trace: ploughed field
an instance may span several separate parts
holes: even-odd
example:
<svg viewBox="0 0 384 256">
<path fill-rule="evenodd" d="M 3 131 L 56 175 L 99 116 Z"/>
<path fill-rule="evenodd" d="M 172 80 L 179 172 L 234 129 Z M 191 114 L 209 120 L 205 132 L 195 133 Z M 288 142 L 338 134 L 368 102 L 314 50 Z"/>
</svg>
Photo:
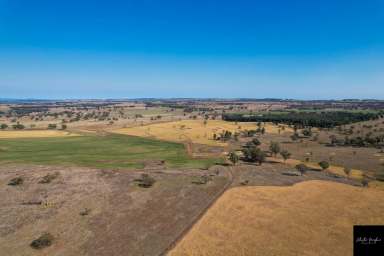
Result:
<svg viewBox="0 0 384 256">
<path fill-rule="evenodd" d="M 102 136 L 93 135 L 41 138 L 22 138 L 0 139 L 0 163 L 4 164 L 8 163 L 13 164 L 17 163 L 28 164 L 79 166 L 85 166 L 99 168 L 141 168 L 154 162 L 164 167 L 206 168 L 220 159 L 193 159 L 189 157 L 185 150 L 184 145 L 178 143 L 159 141 L 143 138 L 115 134 Z"/>
<path fill-rule="evenodd" d="M 353 235 L 353 225 L 360 224 L 368 225 L 384 223 L 384 213 L 383 191 L 367 188 L 356 187 L 349 185 L 326 181 L 308 181 L 285 187 L 239 187 L 228 190 L 224 194 L 197 223 L 168 255 L 260 255 L 264 256 L 273 255 L 322 255 L 337 256 L 352 255 Z"/>
</svg>

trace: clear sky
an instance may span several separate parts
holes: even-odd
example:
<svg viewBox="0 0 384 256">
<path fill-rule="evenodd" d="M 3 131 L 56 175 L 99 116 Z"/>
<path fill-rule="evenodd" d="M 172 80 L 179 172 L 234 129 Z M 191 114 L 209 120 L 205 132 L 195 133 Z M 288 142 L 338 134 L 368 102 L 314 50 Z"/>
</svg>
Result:
<svg viewBox="0 0 384 256">
<path fill-rule="evenodd" d="M 81 98 L 202 97 L 292 98 L 303 99 L 372 98 L 384 99 L 384 0 L 324 0 L 318 1 L 296 0 L 232 0 L 190 0 L 144 0 L 106 1 L 0 0 L 0 98 Z"/>
</svg>

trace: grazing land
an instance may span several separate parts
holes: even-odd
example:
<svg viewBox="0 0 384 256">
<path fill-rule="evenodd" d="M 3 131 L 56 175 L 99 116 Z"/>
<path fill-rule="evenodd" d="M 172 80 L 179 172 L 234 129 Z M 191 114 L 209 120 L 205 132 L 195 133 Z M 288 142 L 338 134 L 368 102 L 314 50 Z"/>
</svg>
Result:
<svg viewBox="0 0 384 256">
<path fill-rule="evenodd" d="M 216 134 L 218 136 L 225 131 L 229 131 L 233 134 L 246 130 L 252 130 L 257 128 L 256 123 L 228 122 L 220 120 L 181 120 L 183 121 L 167 122 L 135 127 L 119 129 L 114 132 L 136 136 L 147 137 L 171 141 L 182 142 L 189 141 L 194 143 L 211 145 L 216 146 L 227 146 L 228 142 L 220 140 L 214 138 Z M 271 124 L 266 124 L 265 128 L 267 133 L 278 133 L 278 127 Z"/>
<path fill-rule="evenodd" d="M 91 255 L 107 256 L 116 255 L 159 255 L 169 247 L 178 237 L 221 192 L 227 183 L 229 178 L 226 171 L 218 167 L 209 170 L 191 169 L 187 171 L 183 169 L 126 171 L 120 170 L 95 169 L 74 167 L 56 167 L 25 165 L 0 167 L 0 216 L 1 220 L 0 233 L 0 254 L 9 256 L 30 255 L 64 255 L 68 256 Z M 48 232 L 53 238 L 52 245 L 38 250 L 31 247 L 31 242 Z M 139 187 L 136 181 L 144 172 L 156 181 L 150 188 Z M 16 177 L 22 177 L 23 183 L 17 186 L 8 186 L 8 181 Z M 194 184 L 203 174 L 211 178 L 207 184 Z M 54 174 L 54 178 L 48 183 L 43 181 L 47 175 Z"/>
<path fill-rule="evenodd" d="M 384 192 L 331 182 L 319 181 L 309 181 L 296 184 L 291 187 L 251 187 L 233 188 L 226 192 L 168 255 L 304 255 L 324 255 L 335 256 L 352 255 L 352 226 L 358 224 L 370 225 L 384 222 L 384 217 L 382 213 L 384 209 L 384 202 L 378 199 L 384 197 Z"/>
<path fill-rule="evenodd" d="M 348 255 L 351 251 L 351 230 L 353 224 L 383 224 L 384 220 L 379 213 L 384 211 L 381 201 L 384 189 L 384 102 L 351 100 L 335 101 L 251 100 L 207 100 L 185 99 L 161 100 L 140 100 L 8 101 L 0 104 L 0 195 L 4 199 L 0 204 L 0 251 L 12 255 L 162 255 L 169 253 L 173 255 L 311 255 Z M 337 241 L 334 251 L 330 241 Z M 227 117 L 242 117 L 230 121 Z"/>
</svg>

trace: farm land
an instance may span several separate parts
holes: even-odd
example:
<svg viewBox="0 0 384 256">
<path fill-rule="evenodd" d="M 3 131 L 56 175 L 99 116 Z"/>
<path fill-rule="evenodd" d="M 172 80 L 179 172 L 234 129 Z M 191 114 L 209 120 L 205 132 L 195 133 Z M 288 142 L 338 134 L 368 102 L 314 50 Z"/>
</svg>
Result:
<svg viewBox="0 0 384 256">
<path fill-rule="evenodd" d="M 324 255 L 348 255 L 351 251 L 352 224 L 382 224 L 384 207 L 379 203 L 384 191 L 384 102 L 351 100 L 336 101 L 250 100 L 205 100 L 185 99 L 163 100 L 146 100 L 10 101 L 0 103 L 0 193 L 3 200 L 0 206 L 0 217 L 3 222 L 0 231 L 0 250 L 10 255 L 106 255 L 172 255 L 221 255 L 224 251 L 234 255 L 254 255 L 258 252 L 262 255 L 296 255 L 306 251 L 310 256 L 321 250 Z M 298 247 L 294 242 L 302 236 L 309 236 L 314 238 Z M 282 240 L 281 246 L 273 247 L 274 239 Z M 334 225 L 334 230 L 323 229 L 323 225 Z M 340 245 L 333 251 L 331 245 L 335 240 Z"/>
</svg>

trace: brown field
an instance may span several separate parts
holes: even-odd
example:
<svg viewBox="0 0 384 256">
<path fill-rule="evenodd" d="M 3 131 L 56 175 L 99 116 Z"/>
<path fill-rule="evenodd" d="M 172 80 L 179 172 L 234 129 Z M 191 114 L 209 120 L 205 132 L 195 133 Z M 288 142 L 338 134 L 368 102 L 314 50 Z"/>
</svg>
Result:
<svg viewBox="0 0 384 256">
<path fill-rule="evenodd" d="M 368 188 L 368 189 L 326 181 L 309 181 L 296 184 L 290 187 L 245 187 L 233 188 L 226 192 L 198 222 L 174 249 L 170 251 L 168 255 L 260 255 L 264 256 L 273 255 L 328 255 L 337 256 L 352 255 L 352 227 L 356 224 L 373 224 L 384 223 L 384 203 L 381 199 L 384 195 L 383 191 Z"/>
<path fill-rule="evenodd" d="M 173 242 L 210 203 L 221 192 L 228 180 L 226 172 L 218 167 L 208 170 L 144 170 L 157 180 L 152 188 L 139 188 L 134 181 L 144 171 L 102 170 L 83 168 L 65 168 L 61 167 L 23 166 L 0 166 L 0 210 L 0 255 L 14 256 L 25 255 L 64 255 L 68 256 L 95 255 L 117 256 L 122 255 L 158 255 L 170 246 Z M 30 247 L 30 243 L 44 232 L 49 232 L 54 238 L 53 245 L 38 251 Z M 202 186 L 191 183 L 203 174 L 212 175 L 212 181 Z M 46 184 L 39 183 L 43 176 L 59 172 L 58 177 Z M 6 185 L 14 177 L 24 177 L 23 185 L 13 186 Z M 80 214 L 86 209 L 90 210 L 85 216 Z"/>
<path fill-rule="evenodd" d="M 66 131 L 54 130 L 23 130 L 21 131 L 0 131 L 0 139 L 4 139 L 23 138 L 36 138 L 55 137 L 76 136 L 81 136 L 78 134 Z"/>
<path fill-rule="evenodd" d="M 117 133 L 145 137 L 150 137 L 158 139 L 179 142 L 183 142 L 190 141 L 194 143 L 216 146 L 228 146 L 227 142 L 218 141 L 213 139 L 213 134 L 219 135 L 222 131 L 227 130 L 233 132 L 239 132 L 242 130 L 249 130 L 257 128 L 256 123 L 227 122 L 220 120 L 208 120 L 205 125 L 203 120 L 180 120 L 182 121 L 168 122 L 119 129 L 112 131 Z M 278 132 L 278 127 L 271 124 L 265 124 L 266 133 L 277 134 Z"/>
</svg>

